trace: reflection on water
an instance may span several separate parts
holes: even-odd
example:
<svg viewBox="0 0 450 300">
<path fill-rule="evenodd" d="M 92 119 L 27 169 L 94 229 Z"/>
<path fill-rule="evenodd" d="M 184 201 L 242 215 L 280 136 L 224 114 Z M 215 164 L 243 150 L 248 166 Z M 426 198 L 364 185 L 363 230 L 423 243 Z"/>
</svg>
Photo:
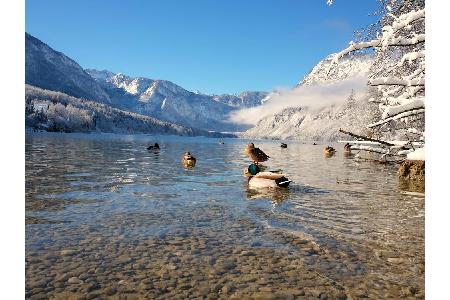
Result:
<svg viewBox="0 0 450 300">
<path fill-rule="evenodd" d="M 65 297 L 81 295 L 97 296 L 126 295 L 130 298 L 177 298 L 198 297 L 221 298 L 251 296 L 355 298 L 365 297 L 378 298 L 424 297 L 424 197 L 420 189 L 398 180 L 395 166 L 357 161 L 339 151 L 332 157 L 324 158 L 323 147 L 290 142 L 287 149 L 281 149 L 278 142 L 259 141 L 255 144 L 271 157 L 265 164 L 271 169 L 282 169 L 292 182 L 289 189 L 249 190 L 242 171 L 250 162 L 242 152 L 247 140 L 227 139 L 223 145 L 215 139 L 170 137 L 56 134 L 26 136 L 26 297 Z M 179 159 L 186 152 L 194 153 L 197 160 L 195 168 L 184 168 Z M 147 151 L 147 146 L 156 142 L 160 145 L 160 151 Z M 332 145 L 339 150 L 341 145 Z"/>
<path fill-rule="evenodd" d="M 288 188 L 281 188 L 277 189 L 271 188 L 262 188 L 260 189 L 247 189 L 246 193 L 247 199 L 266 199 L 270 200 L 275 204 L 281 204 L 284 200 L 288 199 L 290 194 Z"/>
</svg>

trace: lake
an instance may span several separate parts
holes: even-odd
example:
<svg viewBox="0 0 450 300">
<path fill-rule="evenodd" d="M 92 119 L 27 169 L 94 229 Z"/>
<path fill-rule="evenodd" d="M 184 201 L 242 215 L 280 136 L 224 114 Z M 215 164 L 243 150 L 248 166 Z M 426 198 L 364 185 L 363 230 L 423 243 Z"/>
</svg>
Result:
<svg viewBox="0 0 450 300">
<path fill-rule="evenodd" d="M 243 172 L 250 162 L 242 150 L 249 140 L 224 139 L 224 144 L 218 144 L 220 139 L 141 135 L 33 133 L 26 135 L 26 297 L 35 299 L 56 298 L 90 299 L 112 297 L 119 299 L 184 299 L 188 298 L 207 299 L 287 299 L 408 298 L 424 298 L 424 226 L 425 204 L 424 194 L 398 179 L 397 166 L 358 160 L 343 156 L 343 144 L 332 144 L 338 152 L 328 159 L 323 154 L 324 146 L 288 141 L 288 149 L 281 148 L 279 141 L 252 141 L 272 158 L 263 164 L 274 170 L 281 169 L 292 182 L 289 189 L 267 190 L 249 190 Z M 186 150 L 198 159 L 195 168 L 185 169 L 181 163 L 181 157 Z M 148 151 L 146 146 L 158 142 L 162 150 Z"/>
</svg>

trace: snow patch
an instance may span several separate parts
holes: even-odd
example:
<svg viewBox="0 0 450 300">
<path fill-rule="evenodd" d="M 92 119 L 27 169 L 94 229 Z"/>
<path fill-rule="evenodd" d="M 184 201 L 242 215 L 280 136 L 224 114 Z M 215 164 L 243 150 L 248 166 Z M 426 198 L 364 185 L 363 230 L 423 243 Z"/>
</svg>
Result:
<svg viewBox="0 0 450 300">
<path fill-rule="evenodd" d="M 407 157 L 408 160 L 421 160 L 425 161 L 425 147 L 417 149 L 415 151 L 408 154 Z"/>
</svg>

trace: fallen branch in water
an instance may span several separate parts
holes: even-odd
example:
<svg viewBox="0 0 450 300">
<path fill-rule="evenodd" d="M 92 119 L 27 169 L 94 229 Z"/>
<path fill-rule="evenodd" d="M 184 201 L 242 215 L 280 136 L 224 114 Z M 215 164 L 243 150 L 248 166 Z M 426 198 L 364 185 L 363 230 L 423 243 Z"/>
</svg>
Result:
<svg viewBox="0 0 450 300">
<path fill-rule="evenodd" d="M 359 135 L 346 131 L 339 129 L 339 132 L 349 135 L 362 140 L 375 142 L 386 145 L 391 147 L 397 145 L 388 142 L 376 139 L 374 139 L 367 137 Z"/>
</svg>

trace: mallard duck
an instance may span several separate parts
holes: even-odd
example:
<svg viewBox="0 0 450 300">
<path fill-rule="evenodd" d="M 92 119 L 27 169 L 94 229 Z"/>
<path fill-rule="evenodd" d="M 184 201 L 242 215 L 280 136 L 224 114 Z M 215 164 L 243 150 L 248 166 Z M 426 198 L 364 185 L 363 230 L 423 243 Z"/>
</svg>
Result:
<svg viewBox="0 0 450 300">
<path fill-rule="evenodd" d="M 324 150 L 325 157 L 326 156 L 330 156 L 334 155 L 336 151 L 333 147 L 329 146 L 327 146 Z"/>
<path fill-rule="evenodd" d="M 248 156 L 257 164 L 257 163 L 267 161 L 269 158 L 270 157 L 263 152 L 263 151 L 258 148 L 255 148 L 254 144 L 252 143 L 248 144 L 247 144 L 245 148 L 245 154 Z"/>
<path fill-rule="evenodd" d="M 182 164 L 186 167 L 194 167 L 196 163 L 196 158 L 192 156 L 189 152 L 185 152 L 182 159 Z"/>
<path fill-rule="evenodd" d="M 281 148 L 287 148 L 287 144 L 283 143 L 281 143 Z"/>
<path fill-rule="evenodd" d="M 158 143 L 153 144 L 155 145 L 149 145 L 151 146 L 147 147 L 147 150 L 159 150 L 160 148 Z"/>
<path fill-rule="evenodd" d="M 351 145 L 348 143 L 347 142 L 344 146 L 344 155 L 349 156 L 347 155 L 351 155 Z"/>
<path fill-rule="evenodd" d="M 283 187 L 288 187 L 291 181 L 286 178 L 284 174 L 283 174 L 278 171 L 270 172 L 272 171 L 265 172 L 261 172 L 257 164 L 253 163 L 248 167 L 248 171 L 251 175 L 248 179 L 248 184 L 250 188 L 263 188 L 270 187 L 274 188 Z"/>
</svg>

